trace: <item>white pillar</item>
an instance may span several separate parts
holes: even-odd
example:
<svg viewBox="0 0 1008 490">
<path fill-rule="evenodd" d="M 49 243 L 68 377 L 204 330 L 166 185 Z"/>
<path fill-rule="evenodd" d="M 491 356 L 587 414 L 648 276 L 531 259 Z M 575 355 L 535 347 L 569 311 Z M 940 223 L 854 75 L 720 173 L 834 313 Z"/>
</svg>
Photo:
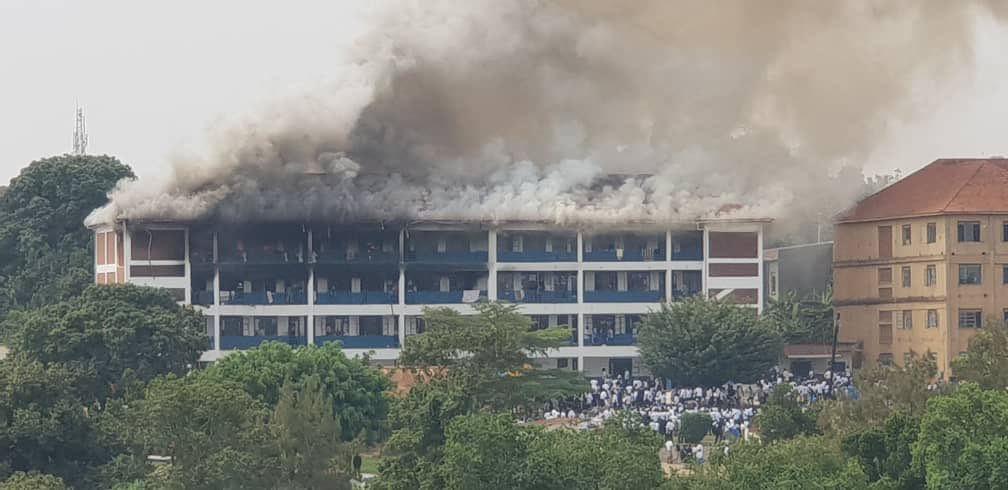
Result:
<svg viewBox="0 0 1008 490">
<path fill-rule="evenodd" d="M 122 224 L 123 231 L 124 253 L 123 252 L 124 264 L 124 282 L 129 283 L 131 278 L 130 265 L 132 259 L 131 252 L 131 238 L 126 220 Z"/>
<path fill-rule="evenodd" d="M 702 294 L 705 299 L 709 297 L 709 293 L 708 280 L 710 255 L 709 246 L 709 242 L 710 238 L 709 233 L 709 229 L 704 225 L 703 232 L 703 251 L 702 274 Z"/>
<path fill-rule="evenodd" d="M 186 283 L 184 300 L 185 304 L 192 305 L 192 280 L 191 273 L 190 250 L 190 230 L 187 226 L 184 231 L 184 269 L 185 285 Z"/>
<path fill-rule="evenodd" d="M 304 252 L 307 254 L 305 259 L 309 266 L 308 283 L 306 289 L 308 310 L 308 314 L 306 318 L 306 331 L 307 345 L 314 345 L 315 328 L 315 306 L 316 296 L 315 291 L 316 287 L 315 282 L 313 252 L 313 230 L 309 228 L 307 232 L 307 250 Z"/>
<path fill-rule="evenodd" d="M 497 294 L 497 266 L 496 262 L 497 256 L 497 233 L 496 229 L 491 229 L 488 233 L 488 273 L 487 296 L 489 301 L 496 301 L 498 297 Z"/>
<path fill-rule="evenodd" d="M 764 277 L 763 244 L 763 225 L 760 224 L 757 231 L 757 246 L 758 284 L 757 288 L 758 294 L 758 303 L 757 308 L 760 315 L 763 311 L 765 290 L 764 285 Z"/>
<path fill-rule="evenodd" d="M 214 339 L 214 350 L 219 351 L 221 343 L 221 330 L 220 307 L 220 273 L 218 265 L 214 263 L 213 297 Z M 216 245 L 216 232 L 214 235 L 214 241 Z"/>
</svg>

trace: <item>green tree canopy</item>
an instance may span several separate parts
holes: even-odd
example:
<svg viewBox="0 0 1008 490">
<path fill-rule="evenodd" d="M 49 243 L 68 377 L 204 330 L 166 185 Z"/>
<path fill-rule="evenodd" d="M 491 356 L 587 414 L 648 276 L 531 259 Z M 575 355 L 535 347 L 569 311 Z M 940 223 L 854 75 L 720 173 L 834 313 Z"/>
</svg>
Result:
<svg viewBox="0 0 1008 490">
<path fill-rule="evenodd" d="M 842 398 L 832 401 L 824 401 L 819 417 L 819 426 L 828 432 L 840 434 L 848 434 L 865 429 L 881 427 L 893 414 L 900 413 L 917 419 L 924 414 L 928 400 L 947 391 L 947 386 L 939 386 L 937 390 L 928 388 L 937 371 L 935 362 L 929 358 L 916 357 L 908 364 L 901 366 L 877 366 L 859 371 L 855 374 L 853 382 L 859 394 L 858 399 Z"/>
<path fill-rule="evenodd" d="M 184 374 L 194 365 L 207 345 L 203 316 L 191 308 L 179 306 L 164 290 L 130 285 L 93 285 L 76 298 L 34 310 L 14 312 L 7 319 L 7 328 L 11 332 L 10 345 L 13 352 L 47 364 L 58 363 L 93 377 L 87 402 L 95 400 L 100 402 L 122 394 L 124 376 L 142 383 L 166 373 Z"/>
<path fill-rule="evenodd" d="M 1003 389 L 1008 388 L 1008 326 L 1001 322 L 989 321 L 985 325 L 982 331 L 971 338 L 966 353 L 952 360 L 952 370 L 960 381 L 974 382 L 984 389 Z"/>
<path fill-rule="evenodd" d="M 334 412 L 339 417 L 343 440 L 350 442 L 362 432 L 371 440 L 384 433 L 389 406 L 388 392 L 392 383 L 381 371 L 370 366 L 366 360 L 347 358 L 338 343 L 328 343 L 322 347 L 310 346 L 295 349 L 286 344 L 273 342 L 264 344 L 258 348 L 232 354 L 218 361 L 204 373 L 214 379 L 232 381 L 241 386 L 253 397 L 271 407 L 275 407 L 280 399 L 281 389 L 285 382 L 291 381 L 295 390 L 300 390 L 309 379 L 321 384 L 324 392 L 332 399 Z"/>
<path fill-rule="evenodd" d="M 110 156 L 62 155 L 33 162 L 11 181 L 7 191 L 0 196 L 0 315 L 12 308 L 36 307 L 75 296 L 93 282 L 93 236 L 83 225 L 84 218 L 93 210 L 107 202 L 107 194 L 120 179 L 135 177 L 130 168 Z"/>
<path fill-rule="evenodd" d="M 56 476 L 46 474 L 17 472 L 4 481 L 0 483 L 0 490 L 64 490 L 66 487 L 62 479 Z"/>
<path fill-rule="evenodd" d="M 138 457 L 144 458 L 150 454 L 170 457 L 170 468 L 152 472 L 147 478 L 157 488 L 214 489 L 257 488 L 258 483 L 269 479 L 269 467 L 262 456 L 270 443 L 266 424 L 269 413 L 262 404 L 253 398 L 238 384 L 200 375 L 192 375 L 181 378 L 169 377 L 156 379 L 150 383 L 145 398 L 134 403 L 130 411 L 128 429 L 137 443 Z"/>
<path fill-rule="evenodd" d="M 668 379 L 676 386 L 718 386 L 730 381 L 743 383 L 754 382 L 776 365 L 782 351 L 781 336 L 758 320 L 756 310 L 713 300 L 696 298 L 685 301 L 662 305 L 661 309 L 644 317 L 638 337 L 642 359 L 651 372 Z"/>
<path fill-rule="evenodd" d="M 445 376 L 472 395 L 478 405 L 493 410 L 508 410 L 518 407 L 535 405 L 543 401 L 577 396 L 587 390 L 587 383 L 579 373 L 561 370 L 536 368 L 534 358 L 545 356 L 549 349 L 563 346 L 569 340 L 570 332 L 564 328 L 534 330 L 528 317 L 520 313 L 517 306 L 500 303 L 479 303 L 474 306 L 476 315 L 462 315 L 452 309 L 438 308 L 425 310 L 424 318 L 427 329 L 424 333 L 408 339 L 399 361 L 406 367 L 425 370 L 430 377 Z"/>
<path fill-rule="evenodd" d="M 801 406 L 797 401 L 790 385 L 782 384 L 775 387 L 766 405 L 762 407 L 754 422 L 759 428 L 760 437 L 767 442 L 789 439 L 802 435 L 810 436 L 818 434 L 817 421 L 817 412 L 811 408 Z"/>
<path fill-rule="evenodd" d="M 785 342 L 791 344 L 828 344 L 832 343 L 834 327 L 833 320 L 833 302 L 832 291 L 828 290 L 820 294 L 813 295 L 803 300 L 798 298 L 797 294 L 793 291 L 789 291 L 776 298 L 771 298 L 763 313 L 762 320 L 771 328 L 780 333 Z"/>
<path fill-rule="evenodd" d="M 72 372 L 59 365 L 46 366 L 39 362 L 14 356 L 0 361 L 0 449 L 0 480 L 5 479 L 10 471 L 40 472 L 58 476 L 73 484 L 82 481 L 94 466 L 104 463 L 107 457 L 98 443 L 94 420 L 78 399 L 77 387 L 79 378 Z M 21 476 L 14 481 L 36 481 L 35 477 Z M 29 488 L 13 486 L 9 488 Z"/>
<path fill-rule="evenodd" d="M 918 440 L 913 449 L 914 464 L 924 468 L 928 489 L 963 489 L 990 490 L 1008 488 L 1008 393 L 1001 391 L 985 391 L 975 384 L 965 384 L 949 396 L 938 397 L 929 401 L 928 408 L 921 421 Z"/>
<path fill-rule="evenodd" d="M 845 453 L 857 459 L 866 471 L 874 487 L 896 490 L 912 490 L 924 488 L 924 477 L 920 467 L 912 464 L 912 447 L 917 441 L 919 430 L 919 420 L 902 414 L 895 414 L 886 421 L 883 427 L 857 432 L 843 438 L 842 442 Z"/>
</svg>

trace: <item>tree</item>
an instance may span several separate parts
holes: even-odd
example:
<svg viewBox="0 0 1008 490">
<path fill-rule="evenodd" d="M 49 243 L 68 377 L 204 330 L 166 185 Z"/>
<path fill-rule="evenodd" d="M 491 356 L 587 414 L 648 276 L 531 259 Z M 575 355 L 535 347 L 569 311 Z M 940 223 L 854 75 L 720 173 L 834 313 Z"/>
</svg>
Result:
<svg viewBox="0 0 1008 490">
<path fill-rule="evenodd" d="M 270 469 L 263 456 L 269 437 L 266 430 L 267 410 L 236 383 L 223 381 L 200 375 L 192 375 L 182 378 L 169 377 L 156 379 L 150 383 L 144 399 L 135 403 L 130 413 L 129 429 L 137 442 L 138 457 L 145 457 L 149 454 L 168 456 L 171 462 L 169 469 L 148 474 L 148 481 L 158 488 L 215 489 L 235 489 L 255 487 L 267 479 Z"/>
<path fill-rule="evenodd" d="M 11 181 L 7 191 L 0 196 L 0 317 L 11 308 L 36 307 L 70 298 L 86 288 L 93 280 L 93 250 L 92 235 L 83 225 L 84 218 L 93 210 L 106 202 L 108 193 L 120 179 L 135 177 L 132 170 L 110 156 L 62 155 L 33 162 Z"/>
<path fill-rule="evenodd" d="M 684 442 L 692 444 L 698 443 L 710 432 L 712 425 L 712 420 L 709 414 L 700 412 L 687 412 L 682 415 L 681 421 L 681 425 L 678 430 L 678 434 Z"/>
<path fill-rule="evenodd" d="M 47 474 L 18 472 L 9 477 L 8 479 L 0 483 L 0 490 L 63 490 L 67 488 L 62 479 L 56 476 Z"/>
<path fill-rule="evenodd" d="M 952 370 L 961 381 L 977 383 L 983 389 L 1003 389 L 1008 388 L 1008 326 L 1001 322 L 988 321 L 982 331 L 971 338 L 966 353 L 952 360 Z"/>
<path fill-rule="evenodd" d="M 917 357 L 903 366 L 879 366 L 859 371 L 854 378 L 854 385 L 858 394 L 857 398 L 843 397 L 837 400 L 828 400 L 823 402 L 818 421 L 820 427 L 829 432 L 841 434 L 848 434 L 865 429 L 881 427 L 890 416 L 896 413 L 901 413 L 914 418 L 920 418 L 924 413 L 929 399 L 947 391 L 947 386 L 932 385 L 931 382 L 937 371 L 935 362 L 931 358 Z"/>
<path fill-rule="evenodd" d="M 294 349 L 285 343 L 266 343 L 258 348 L 230 355 L 211 366 L 204 374 L 215 379 L 233 382 L 244 388 L 247 393 L 269 407 L 275 407 L 279 402 L 282 385 L 291 382 L 295 391 L 300 391 L 309 380 L 320 383 L 324 392 L 332 399 L 334 413 L 338 415 L 344 441 L 351 441 L 362 432 L 371 441 L 383 434 L 389 407 L 388 392 L 392 384 L 383 373 L 369 365 L 366 360 L 347 358 L 338 344 L 330 343 L 321 347 L 311 346 Z"/>
<path fill-rule="evenodd" d="M 912 447 L 917 441 L 919 430 L 919 420 L 902 414 L 895 414 L 888 419 L 883 427 L 861 431 L 843 438 L 842 445 L 845 453 L 851 457 L 856 458 L 861 463 L 874 487 L 898 490 L 911 490 L 924 488 L 924 476 L 921 467 L 912 464 Z"/>
<path fill-rule="evenodd" d="M 105 462 L 108 456 L 98 443 L 94 420 L 78 399 L 76 388 L 79 378 L 72 372 L 59 365 L 46 366 L 39 362 L 14 356 L 0 361 L 0 448 L 5 448 L 0 454 L 0 479 L 5 478 L 8 472 L 39 472 L 57 476 L 72 484 L 80 483 L 94 467 Z M 15 481 L 28 481 L 23 476 Z"/>
<path fill-rule="evenodd" d="M 779 335 L 759 321 L 755 310 L 718 301 L 698 298 L 662 305 L 660 310 L 645 315 L 638 337 L 642 359 L 651 372 L 668 379 L 676 386 L 718 386 L 730 381 L 746 383 L 756 381 L 778 362 L 782 349 L 782 342 Z"/>
<path fill-rule="evenodd" d="M 811 489 L 863 489 L 868 487 L 868 478 L 859 463 L 848 459 L 841 450 L 836 440 L 822 437 L 799 437 L 794 439 L 767 445 L 746 442 L 734 445 L 728 458 L 711 458 L 711 464 L 688 476 L 681 476 L 671 479 L 665 488 L 672 490 L 784 489 L 794 490 Z"/>
<path fill-rule="evenodd" d="M 1008 488 L 1008 393 L 1001 391 L 985 391 L 971 382 L 960 387 L 952 395 L 935 398 L 928 403 L 928 409 L 921 420 L 919 438 L 913 448 L 913 463 L 924 469 L 928 488 L 939 489 L 959 489 L 966 488 L 979 490 Z"/>
<path fill-rule="evenodd" d="M 828 344 L 832 342 L 834 328 L 833 319 L 833 302 L 832 291 L 828 290 L 822 293 L 800 300 L 794 291 L 789 291 L 776 298 L 771 298 L 763 314 L 762 319 L 772 329 L 779 332 L 785 342 L 791 344 Z"/>
<path fill-rule="evenodd" d="M 130 285 L 94 285 L 85 290 L 81 296 L 71 300 L 29 311 L 11 313 L 7 321 L 11 333 L 11 351 L 48 364 L 60 363 L 79 372 L 90 374 L 93 379 L 85 400 L 104 403 L 107 398 L 121 396 L 125 388 L 124 379 L 142 383 L 162 374 L 184 374 L 194 365 L 206 347 L 203 316 L 190 307 L 180 307 L 164 290 Z"/>
<path fill-rule="evenodd" d="M 425 309 L 424 318 L 427 329 L 425 333 L 409 338 L 399 360 L 404 366 L 425 371 L 429 377 L 445 376 L 452 382 L 464 387 L 475 399 L 477 405 L 492 410 L 509 410 L 538 404 L 545 401 L 580 395 L 588 388 L 584 378 L 577 373 L 561 370 L 535 368 L 534 357 L 544 357 L 548 350 L 562 346 L 569 340 L 570 332 L 564 328 L 534 330 L 528 317 L 520 313 L 516 305 L 497 303 L 480 303 L 473 306 L 476 311 L 476 315 L 462 315 L 450 308 Z"/>
<path fill-rule="evenodd" d="M 298 390 L 288 381 L 282 386 L 279 400 L 266 429 L 272 442 L 270 450 L 276 471 L 276 488 L 296 489 L 325 488 L 329 489 L 350 488 L 352 446 L 341 441 L 342 434 L 339 419 L 334 416 L 332 399 L 323 392 L 317 379 L 309 377 Z"/>
<path fill-rule="evenodd" d="M 817 413 L 810 408 L 802 407 L 795 398 L 791 386 L 786 383 L 775 387 L 766 406 L 762 407 L 755 421 L 759 429 L 760 437 L 767 442 L 789 439 L 802 435 L 810 436 L 818 434 L 817 421 Z"/>
</svg>

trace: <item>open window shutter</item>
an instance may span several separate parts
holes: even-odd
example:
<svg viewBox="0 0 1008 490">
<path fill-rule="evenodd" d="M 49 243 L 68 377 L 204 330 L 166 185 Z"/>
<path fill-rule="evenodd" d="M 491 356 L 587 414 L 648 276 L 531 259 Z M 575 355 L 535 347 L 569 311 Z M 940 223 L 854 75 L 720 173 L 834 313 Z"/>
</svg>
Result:
<svg viewBox="0 0 1008 490">
<path fill-rule="evenodd" d="M 585 280 L 584 289 L 586 291 L 595 291 L 595 271 L 584 271 L 584 282 Z"/>
<path fill-rule="evenodd" d="M 446 276 L 441 276 L 439 280 L 439 292 L 450 292 L 450 278 Z"/>
<path fill-rule="evenodd" d="M 361 279 L 358 277 L 352 277 L 351 280 L 351 292 L 354 293 L 360 293 L 361 291 Z"/>
</svg>

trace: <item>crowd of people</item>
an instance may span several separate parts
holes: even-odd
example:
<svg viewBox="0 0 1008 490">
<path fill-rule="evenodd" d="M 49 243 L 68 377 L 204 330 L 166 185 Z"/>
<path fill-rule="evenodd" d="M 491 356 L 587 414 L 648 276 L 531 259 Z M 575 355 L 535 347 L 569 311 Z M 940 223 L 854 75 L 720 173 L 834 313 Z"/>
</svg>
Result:
<svg viewBox="0 0 1008 490">
<path fill-rule="evenodd" d="M 716 442 L 750 438 L 752 421 L 775 388 L 784 384 L 791 385 L 792 395 L 800 404 L 811 404 L 823 399 L 841 396 L 857 396 L 851 384 L 850 373 L 809 373 L 803 376 L 796 376 L 788 370 L 774 370 L 753 383 L 728 383 L 714 387 L 680 387 L 656 378 L 634 378 L 628 373 L 591 379 L 591 389 L 578 399 L 548 403 L 544 410 L 546 420 L 566 419 L 570 423 L 597 426 L 623 411 L 629 411 L 640 416 L 642 422 L 663 436 L 667 442 L 664 452 L 674 455 L 684 461 L 689 458 L 702 462 L 704 456 L 703 444 L 691 445 L 685 443 L 681 429 L 684 413 L 706 413 L 711 419 L 710 433 Z"/>
</svg>

